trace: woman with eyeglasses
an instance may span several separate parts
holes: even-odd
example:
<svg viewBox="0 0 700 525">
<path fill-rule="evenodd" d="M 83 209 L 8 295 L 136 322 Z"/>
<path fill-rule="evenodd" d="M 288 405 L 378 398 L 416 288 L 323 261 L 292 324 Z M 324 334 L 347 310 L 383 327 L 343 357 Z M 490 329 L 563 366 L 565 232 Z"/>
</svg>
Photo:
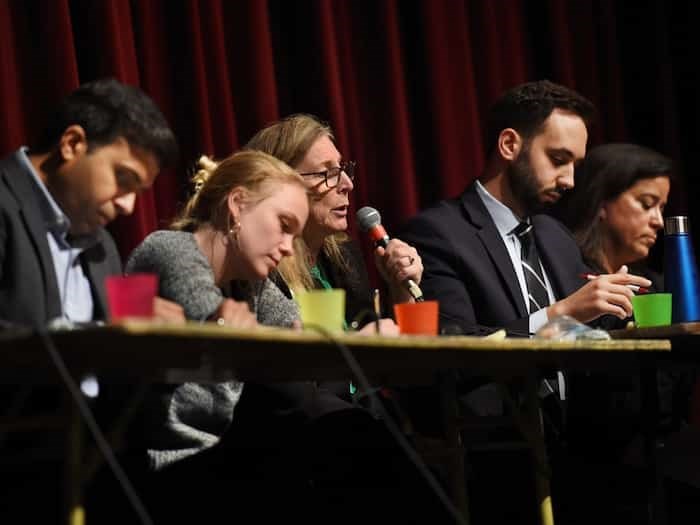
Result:
<svg viewBox="0 0 700 525">
<path fill-rule="evenodd" d="M 310 214 L 301 238 L 295 241 L 294 256 L 283 260 L 278 270 L 286 285 L 293 291 L 321 288 L 342 288 L 346 290 L 346 319 L 348 328 L 357 328 L 363 321 L 357 318 L 372 308 L 369 280 L 359 248 L 347 235 L 350 194 L 354 190 L 355 162 L 344 161 L 334 142 L 332 128 L 310 114 L 295 114 L 276 122 L 259 131 L 246 145 L 246 149 L 258 150 L 270 154 L 287 163 L 301 174 L 310 192 Z M 420 284 L 423 269 L 421 258 L 414 248 L 397 239 L 392 239 L 386 248 L 377 248 L 374 255 L 378 270 L 387 284 L 391 302 L 406 302 L 414 300 L 402 283 L 408 279 Z M 384 319 L 381 325 L 382 332 L 397 333 L 397 328 L 390 319 Z"/>
<path fill-rule="evenodd" d="M 434 518 L 444 510 L 383 425 L 367 411 L 353 405 L 312 381 L 264 383 L 229 381 L 156 386 L 139 414 L 138 459 L 147 447 L 148 469 L 138 462 L 133 471 L 147 488 L 146 499 L 158 522 L 209 522 L 227 512 L 238 521 L 269 523 L 303 518 L 306 523 L 357 523 L 386 503 L 384 522 L 395 517 L 403 522 L 418 512 Z M 262 325 L 291 326 L 298 317 L 297 305 L 267 278 L 282 258 L 292 256 L 292 237 L 300 234 L 309 214 L 307 183 L 283 161 L 259 151 L 241 151 L 218 163 L 203 157 L 194 179 L 195 193 L 170 231 L 153 232 L 130 256 L 127 271 L 153 271 L 159 273 L 161 293 L 182 305 L 189 320 L 209 320 L 239 328 Z M 100 522 L 129 522 L 116 512 Z"/>
</svg>

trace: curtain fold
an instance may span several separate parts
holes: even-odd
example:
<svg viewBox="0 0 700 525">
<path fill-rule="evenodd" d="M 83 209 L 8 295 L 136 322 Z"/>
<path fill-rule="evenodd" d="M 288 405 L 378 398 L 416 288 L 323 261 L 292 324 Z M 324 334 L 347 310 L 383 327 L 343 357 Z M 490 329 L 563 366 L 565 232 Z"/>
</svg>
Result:
<svg viewBox="0 0 700 525">
<path fill-rule="evenodd" d="M 434 160 L 435 172 L 443 195 L 456 195 L 470 182 L 476 178 L 483 165 L 484 157 L 481 121 L 482 110 L 479 105 L 469 17 L 464 4 L 441 0 L 434 3 L 423 5 L 426 37 L 425 42 L 425 53 L 429 82 L 428 91 L 433 105 L 432 118 L 429 125 L 439 153 Z M 464 67 L 454 68 L 453 64 L 462 64 Z M 454 115 L 461 115 L 459 120 Z"/>
<path fill-rule="evenodd" d="M 483 134 L 488 107 L 507 88 L 527 80 L 549 78 L 578 90 L 597 104 L 601 118 L 591 134 L 591 145 L 606 141 L 636 141 L 671 155 L 680 169 L 668 211 L 691 215 L 691 222 L 700 223 L 700 211 L 691 202 L 698 182 L 681 171 L 692 166 L 698 141 L 696 121 L 700 111 L 695 90 L 700 64 L 687 60 L 695 39 L 690 9 L 654 0 L 641 4 L 615 0 L 422 0 L 408 3 L 395 0 L 245 0 L 234 2 L 223 0 L 48 0 L 29 2 L 10 0 L 0 3 L 0 150 L 3 155 L 36 137 L 50 107 L 81 82 L 108 75 L 141 87 L 157 101 L 178 136 L 182 154 L 177 166 L 162 173 L 152 189 L 140 198 L 134 216 L 118 220 L 111 228 L 124 257 L 149 231 L 166 226 L 186 197 L 193 163 L 202 152 L 221 158 L 240 147 L 256 130 L 279 117 L 295 112 L 311 112 L 332 123 L 341 154 L 359 162 L 352 208 L 371 205 L 379 209 L 390 232 L 419 210 L 444 197 L 455 196 L 481 172 L 485 158 Z M 351 234 L 357 233 L 352 219 Z"/>
</svg>

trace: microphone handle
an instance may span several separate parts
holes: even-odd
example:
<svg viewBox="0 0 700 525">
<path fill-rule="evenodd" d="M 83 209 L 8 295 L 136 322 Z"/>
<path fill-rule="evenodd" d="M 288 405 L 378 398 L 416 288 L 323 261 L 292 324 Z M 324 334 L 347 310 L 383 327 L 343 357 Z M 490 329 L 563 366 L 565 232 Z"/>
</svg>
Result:
<svg viewBox="0 0 700 525">
<path fill-rule="evenodd" d="M 415 302 L 423 302 L 424 300 L 423 294 L 419 286 L 411 279 L 408 279 L 403 282 L 405 286 L 413 298 Z M 375 241 L 375 246 L 380 246 L 386 248 L 390 239 L 388 235 L 385 234 L 384 236 L 376 240 Z"/>
<path fill-rule="evenodd" d="M 415 302 L 423 302 L 424 300 L 423 294 L 421 290 L 417 284 L 411 279 L 407 279 L 405 282 L 409 292 L 413 298 Z"/>
</svg>

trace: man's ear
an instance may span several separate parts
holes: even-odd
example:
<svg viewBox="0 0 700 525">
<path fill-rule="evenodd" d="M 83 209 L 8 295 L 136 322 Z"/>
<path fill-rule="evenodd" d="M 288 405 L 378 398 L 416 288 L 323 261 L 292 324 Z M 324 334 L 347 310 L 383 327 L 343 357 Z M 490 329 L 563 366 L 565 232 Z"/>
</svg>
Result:
<svg viewBox="0 0 700 525">
<path fill-rule="evenodd" d="M 607 218 L 607 213 L 606 204 L 608 203 L 604 203 L 600 208 L 598 212 L 598 219 L 601 221 L 605 221 Z"/>
<path fill-rule="evenodd" d="M 84 129 L 79 125 L 71 125 L 64 131 L 59 140 L 58 149 L 60 155 L 63 161 L 71 161 L 87 153 L 88 148 L 87 137 Z"/>
<path fill-rule="evenodd" d="M 522 138 L 518 132 L 512 128 L 506 128 L 501 131 L 498 137 L 497 150 L 502 158 L 509 161 L 514 161 L 518 156 L 522 148 L 523 142 Z"/>
</svg>

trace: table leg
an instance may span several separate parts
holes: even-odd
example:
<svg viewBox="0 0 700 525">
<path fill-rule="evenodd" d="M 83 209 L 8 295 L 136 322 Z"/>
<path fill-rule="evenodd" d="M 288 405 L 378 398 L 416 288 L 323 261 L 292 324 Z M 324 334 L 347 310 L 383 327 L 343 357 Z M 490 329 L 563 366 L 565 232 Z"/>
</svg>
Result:
<svg viewBox="0 0 700 525">
<path fill-rule="evenodd" d="M 81 470 L 83 439 L 83 434 L 82 419 L 78 408 L 69 398 L 68 402 L 69 424 L 67 433 L 66 448 L 66 499 L 68 515 L 68 525 L 84 525 L 85 521 L 85 513 L 82 498 L 82 474 Z"/>
<path fill-rule="evenodd" d="M 536 494 L 539 513 L 542 525 L 554 525 L 549 476 L 549 470 L 543 431 L 542 418 L 538 393 L 538 376 L 530 374 L 527 379 L 526 388 L 526 408 L 524 414 L 531 438 L 530 443 L 532 450 L 535 476 Z"/>
<path fill-rule="evenodd" d="M 666 525 L 668 522 L 664 492 L 663 478 L 660 473 L 657 446 L 657 427 L 659 419 L 659 408 L 657 366 L 652 363 L 643 363 L 641 369 L 641 394 L 644 443 L 644 449 L 647 472 L 647 522 L 652 525 Z"/>
<path fill-rule="evenodd" d="M 441 403 L 445 425 L 446 442 L 449 452 L 449 474 L 452 500 L 462 516 L 465 525 L 469 525 L 469 508 L 467 483 L 464 465 L 465 459 L 465 454 L 460 432 L 460 417 L 456 391 L 456 379 L 453 372 L 448 371 L 440 375 L 440 385 Z"/>
</svg>

